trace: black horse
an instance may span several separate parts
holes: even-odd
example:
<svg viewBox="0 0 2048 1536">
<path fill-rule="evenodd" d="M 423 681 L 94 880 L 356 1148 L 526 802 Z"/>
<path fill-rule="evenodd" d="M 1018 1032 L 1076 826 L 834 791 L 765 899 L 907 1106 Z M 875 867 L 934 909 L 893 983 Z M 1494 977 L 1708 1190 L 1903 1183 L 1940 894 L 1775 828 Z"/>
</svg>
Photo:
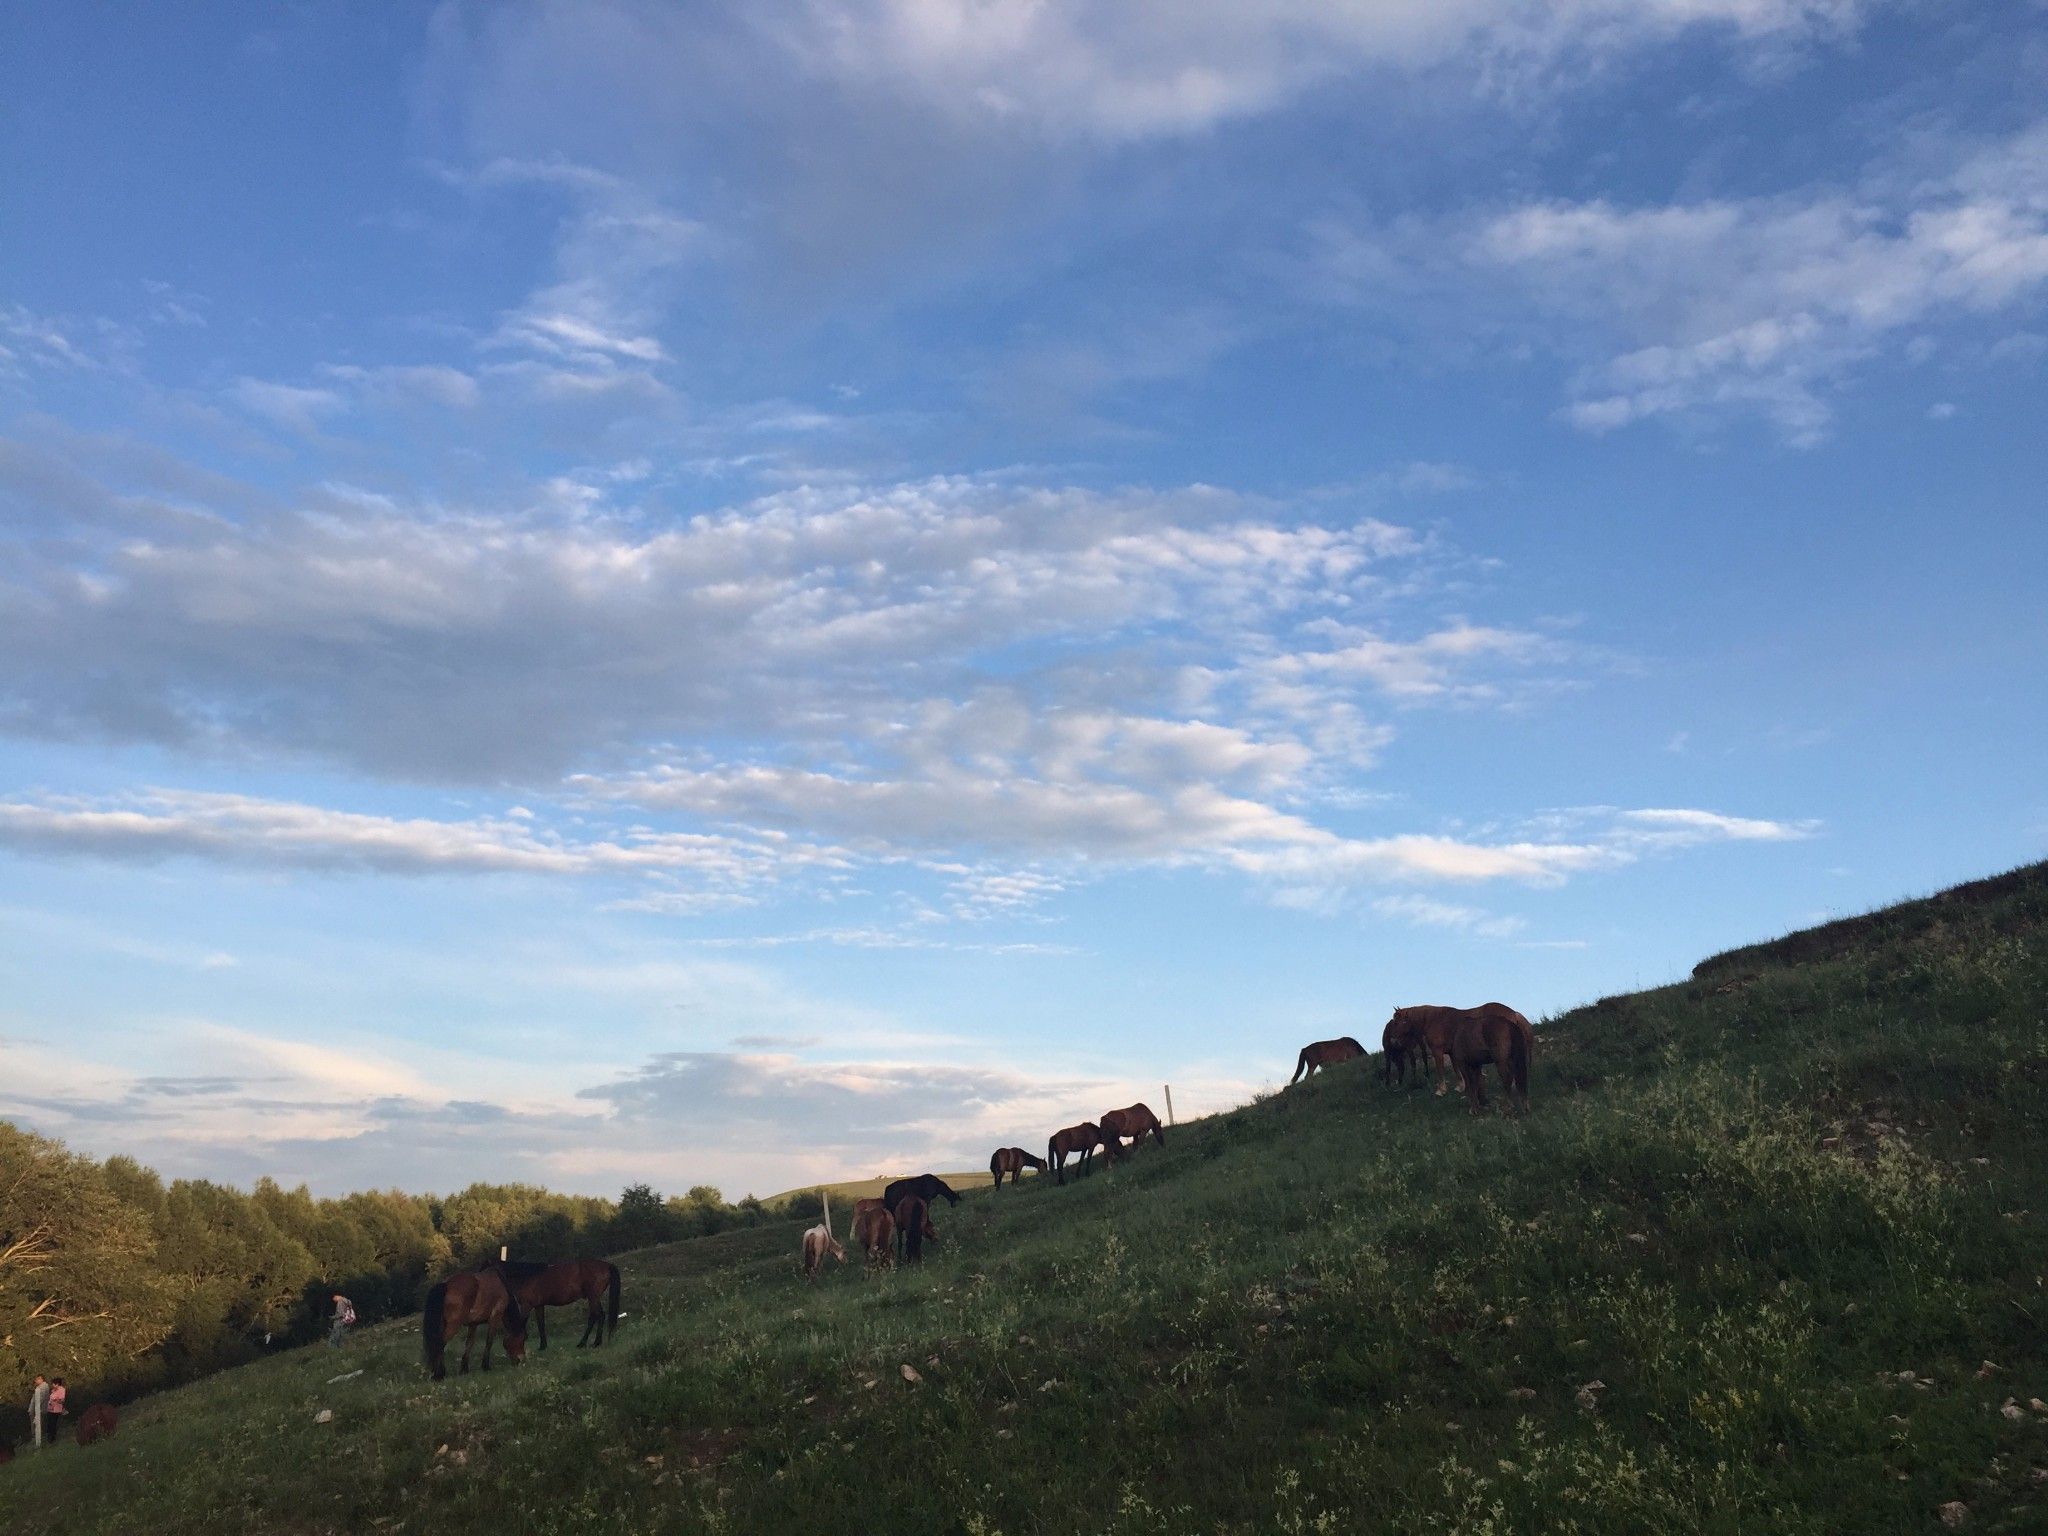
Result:
<svg viewBox="0 0 2048 1536">
<path fill-rule="evenodd" d="M 884 1208 L 893 1212 L 900 1201 L 907 1195 L 914 1195 L 928 1202 L 941 1197 L 956 1206 L 960 1197 L 942 1180 L 932 1173 L 894 1180 L 886 1186 L 882 1195 Z"/>
<path fill-rule="evenodd" d="M 883 1208 L 895 1216 L 905 1198 L 915 1198 L 926 1211 L 936 1199 L 942 1197 L 955 1206 L 961 1197 L 942 1180 L 932 1173 L 894 1180 L 886 1186 L 882 1194 Z M 903 1228 L 901 1215 L 897 1215 L 896 1243 L 899 1253 L 909 1259 L 913 1245 L 910 1236 Z M 921 1235 L 935 1235 L 926 1214 L 919 1223 Z M 921 1237 L 916 1246 L 921 1251 Z"/>
</svg>

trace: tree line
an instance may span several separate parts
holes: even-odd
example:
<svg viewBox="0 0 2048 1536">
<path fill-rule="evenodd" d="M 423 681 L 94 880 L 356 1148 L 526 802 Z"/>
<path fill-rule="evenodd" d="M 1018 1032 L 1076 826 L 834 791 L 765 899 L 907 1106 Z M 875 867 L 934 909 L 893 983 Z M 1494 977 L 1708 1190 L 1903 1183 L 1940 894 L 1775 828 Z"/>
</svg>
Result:
<svg viewBox="0 0 2048 1536">
<path fill-rule="evenodd" d="M 378 1191 L 315 1199 L 303 1185 L 289 1190 L 266 1178 L 247 1191 L 204 1180 L 166 1180 L 129 1157 L 96 1161 L 0 1120 L 0 1405 L 0 1438 L 22 1439 L 34 1374 L 66 1376 L 76 1403 L 133 1397 L 318 1337 L 335 1291 L 349 1296 L 365 1323 L 418 1310 L 433 1280 L 509 1249 L 516 1258 L 597 1256 L 816 1212 L 816 1196 L 797 1197 L 772 1209 L 751 1196 L 730 1205 L 709 1185 L 666 1199 L 644 1183 L 628 1186 L 617 1200 L 560 1194 L 525 1184 L 475 1184 L 447 1197 Z"/>
</svg>

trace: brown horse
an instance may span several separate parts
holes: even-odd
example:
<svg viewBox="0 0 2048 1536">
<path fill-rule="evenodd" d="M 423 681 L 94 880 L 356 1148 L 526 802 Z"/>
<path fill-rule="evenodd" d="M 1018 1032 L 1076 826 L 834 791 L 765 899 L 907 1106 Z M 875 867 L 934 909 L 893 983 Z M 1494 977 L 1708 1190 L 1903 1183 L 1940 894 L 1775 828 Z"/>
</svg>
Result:
<svg viewBox="0 0 2048 1536">
<path fill-rule="evenodd" d="M 902 1257 L 906 1263 L 921 1263 L 923 1242 L 926 1237 L 935 1235 L 930 1222 L 928 1201 L 915 1194 L 907 1194 L 898 1202 L 893 1213 L 896 1230 L 902 1246 Z"/>
<path fill-rule="evenodd" d="M 1456 1031 L 1467 1019 L 1489 1014 L 1515 1020 L 1523 1017 L 1501 1003 L 1488 1003 L 1472 1010 L 1424 1004 L 1395 1010 L 1383 1032 L 1385 1055 L 1382 1072 L 1392 1081 L 1397 1061 L 1404 1081 L 1409 1055 L 1419 1052 L 1426 1063 L 1439 1096 L 1449 1090 L 1453 1076 L 1451 1047 Z"/>
<path fill-rule="evenodd" d="M 1162 1148 L 1164 1144 L 1164 1127 L 1148 1106 L 1140 1102 L 1126 1108 L 1106 1112 L 1099 1122 L 1103 1143 L 1113 1159 L 1122 1152 L 1121 1138 L 1131 1137 L 1133 1152 L 1150 1134 Z"/>
<path fill-rule="evenodd" d="M 75 1431 L 76 1442 L 82 1447 L 89 1446 L 99 1440 L 112 1437 L 117 1429 L 117 1414 L 112 1404 L 102 1402 L 91 1406 L 81 1415 Z"/>
<path fill-rule="evenodd" d="M 1533 1028 L 1525 1017 L 1503 1005 L 1493 1004 L 1474 1010 L 1458 1024 L 1452 1039 L 1450 1053 L 1473 1113 L 1481 1113 L 1487 1104 L 1483 1081 L 1483 1067 L 1492 1063 L 1498 1071 L 1507 1102 L 1502 1106 L 1505 1113 L 1518 1104 L 1523 1114 L 1528 1111 L 1528 1081 L 1534 1046 Z"/>
<path fill-rule="evenodd" d="M 1104 1140 L 1102 1129 L 1094 1122 L 1084 1122 L 1056 1132 L 1048 1141 L 1048 1160 L 1059 1184 L 1064 1185 L 1064 1166 L 1069 1155 L 1079 1154 L 1079 1172 L 1086 1173 L 1090 1171 L 1094 1151 Z"/>
<path fill-rule="evenodd" d="M 991 1157 L 990 1168 L 996 1189 L 1001 1188 L 1006 1174 L 1013 1185 L 1019 1181 L 1022 1169 L 1027 1166 L 1041 1172 L 1046 1171 L 1047 1163 L 1020 1147 L 999 1148 Z"/>
<path fill-rule="evenodd" d="M 1349 1036 L 1312 1043 L 1303 1047 L 1298 1056 L 1294 1077 L 1290 1078 L 1290 1085 L 1311 1076 L 1318 1070 L 1363 1057 L 1366 1053 L 1365 1048 L 1355 1039 Z"/>
<path fill-rule="evenodd" d="M 607 1338 L 607 1325 L 615 1335 L 621 1299 L 621 1276 L 618 1267 L 606 1261 L 585 1259 L 547 1263 L 516 1261 L 486 1261 L 479 1269 L 499 1267 L 512 1287 L 520 1306 L 538 1326 L 539 1348 L 545 1351 L 548 1342 L 545 1321 L 545 1308 L 585 1303 L 587 1310 L 586 1326 L 576 1348 L 592 1342 L 601 1346 Z"/>
<path fill-rule="evenodd" d="M 423 1315 L 423 1352 L 435 1380 L 445 1379 L 444 1348 L 456 1327 L 467 1327 L 459 1371 L 466 1374 L 477 1325 L 486 1328 L 482 1370 L 490 1371 L 492 1341 L 502 1332 L 507 1359 L 518 1365 L 525 1354 L 525 1320 L 515 1296 L 495 1268 L 486 1271 L 459 1273 L 433 1286 L 427 1295 Z"/>
<path fill-rule="evenodd" d="M 868 1265 L 887 1267 L 892 1264 L 895 1238 L 895 1221 L 879 1200 L 857 1201 L 853 1230 L 854 1241 L 863 1249 Z"/>
</svg>

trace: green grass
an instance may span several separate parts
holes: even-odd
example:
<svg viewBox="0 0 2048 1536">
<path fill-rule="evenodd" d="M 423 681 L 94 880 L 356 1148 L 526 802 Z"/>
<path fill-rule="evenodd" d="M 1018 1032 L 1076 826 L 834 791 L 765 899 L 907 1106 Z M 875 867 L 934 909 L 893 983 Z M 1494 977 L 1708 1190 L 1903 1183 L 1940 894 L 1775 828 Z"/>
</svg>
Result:
<svg viewBox="0 0 2048 1536">
<path fill-rule="evenodd" d="M 602 1353 L 557 1346 L 524 1369 L 428 1382 L 412 1324 L 370 1329 L 343 1353 L 305 1349 L 135 1404 L 114 1443 L 0 1468 L 0 1525 L 67 1532 L 1050 1532 L 1874 1532 L 1939 1530 L 1938 1507 L 1964 1501 L 1971 1531 L 2047 1529 L 2048 1416 L 2025 1409 L 2048 1385 L 2048 866 L 1834 933 L 1715 957 L 1690 982 L 1582 1007 L 1542 1026 L 1531 1118 L 1469 1118 L 1456 1102 L 1385 1088 L 1358 1066 L 1170 1133 L 1168 1145 L 1062 1189 L 1040 1180 L 938 1211 L 942 1241 L 921 1271 L 798 1277 L 794 1221 L 627 1256 L 626 1325 Z"/>
</svg>

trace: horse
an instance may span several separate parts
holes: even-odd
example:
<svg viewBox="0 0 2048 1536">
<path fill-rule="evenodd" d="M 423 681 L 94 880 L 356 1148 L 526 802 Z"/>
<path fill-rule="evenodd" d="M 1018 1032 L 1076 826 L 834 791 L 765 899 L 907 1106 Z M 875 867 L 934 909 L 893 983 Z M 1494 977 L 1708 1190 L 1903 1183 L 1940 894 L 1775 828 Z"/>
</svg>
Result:
<svg viewBox="0 0 2048 1536">
<path fill-rule="evenodd" d="M 1366 1054 L 1365 1048 L 1354 1038 L 1346 1036 L 1330 1040 L 1315 1042 L 1303 1047 L 1299 1053 L 1294 1077 L 1290 1078 L 1289 1086 L 1314 1074 L 1317 1070 L 1362 1057 Z"/>
<path fill-rule="evenodd" d="M 807 1278 L 814 1280 L 827 1254 L 844 1264 L 846 1256 L 843 1246 L 834 1239 L 831 1229 L 829 1206 L 829 1195 L 821 1192 L 823 1222 L 806 1230 L 802 1238 L 802 1267 Z"/>
<path fill-rule="evenodd" d="M 1528 1112 L 1528 1081 L 1534 1046 L 1533 1028 L 1525 1017 L 1504 1005 L 1490 1004 L 1473 1011 L 1456 1026 L 1450 1049 L 1451 1059 L 1465 1089 L 1471 1113 L 1482 1113 L 1487 1103 L 1483 1083 L 1483 1068 L 1490 1062 L 1500 1074 L 1507 1113 L 1518 1103 L 1523 1114 Z"/>
<path fill-rule="evenodd" d="M 895 1221 L 878 1199 L 871 1202 L 864 1200 L 857 1203 L 853 1234 L 855 1241 L 863 1249 L 868 1265 L 887 1267 L 892 1264 L 895 1238 Z"/>
<path fill-rule="evenodd" d="M 935 1235 L 930 1223 L 928 1201 L 914 1194 L 908 1194 L 898 1202 L 893 1213 L 897 1233 L 902 1246 L 902 1256 L 907 1263 L 921 1263 L 923 1242 L 926 1237 Z"/>
<path fill-rule="evenodd" d="M 1488 1003 L 1474 1010 L 1430 1005 L 1396 1008 L 1382 1034 L 1386 1053 L 1382 1072 L 1391 1081 L 1397 1051 L 1404 1081 L 1409 1053 L 1420 1050 L 1439 1096 L 1448 1091 L 1452 1079 L 1451 1044 L 1456 1030 L 1468 1018 L 1493 1012 L 1517 1020 L 1522 1016 L 1500 1003 Z"/>
<path fill-rule="evenodd" d="M 897 1179 L 887 1184 L 881 1196 L 887 1209 L 892 1211 L 906 1195 L 915 1195 L 927 1202 L 943 1197 L 952 1205 L 957 1205 L 961 1197 L 936 1175 L 927 1174 Z"/>
<path fill-rule="evenodd" d="M 1113 1159 L 1122 1152 L 1121 1137 L 1131 1137 L 1133 1152 L 1150 1134 L 1162 1148 L 1164 1144 L 1164 1127 L 1148 1106 L 1140 1102 L 1123 1109 L 1110 1111 L 1102 1116 L 1099 1123 L 1102 1140 Z"/>
<path fill-rule="evenodd" d="M 99 1440 L 112 1437 L 117 1429 L 117 1414 L 112 1404 L 102 1402 L 89 1407 L 80 1417 L 75 1430 L 75 1437 L 79 1447 L 87 1447 Z"/>
<path fill-rule="evenodd" d="M 991 1157 L 990 1168 L 996 1189 L 1001 1189 L 1006 1173 L 1013 1185 L 1019 1181 L 1022 1169 L 1027 1166 L 1041 1172 L 1045 1171 L 1047 1163 L 1020 1147 L 1006 1147 L 997 1150 Z"/>
<path fill-rule="evenodd" d="M 1383 1029 L 1381 1072 L 1383 1083 L 1390 1085 L 1398 1081 L 1405 1086 L 1410 1056 L 1420 1049 L 1419 1026 L 1403 1018 L 1402 1011 L 1398 1010 Z"/>
<path fill-rule="evenodd" d="M 1079 1171 L 1085 1173 L 1090 1171 L 1094 1150 L 1104 1142 L 1103 1132 L 1095 1122 L 1085 1122 L 1056 1132 L 1048 1141 L 1048 1160 L 1060 1185 L 1064 1185 L 1064 1167 L 1068 1156 L 1078 1153 L 1080 1158 Z"/>
<path fill-rule="evenodd" d="M 496 1268 L 483 1271 L 458 1273 L 430 1288 L 423 1310 L 423 1351 L 434 1380 L 445 1379 L 444 1353 L 447 1340 L 458 1326 L 468 1328 L 459 1371 L 466 1374 L 476 1327 L 482 1323 L 487 1331 L 481 1369 L 490 1371 L 492 1341 L 502 1332 L 506 1356 L 515 1366 L 524 1360 L 526 1327 L 517 1298 Z"/>
<path fill-rule="evenodd" d="M 621 1298 L 621 1275 L 617 1266 L 606 1261 L 585 1259 L 549 1263 L 487 1260 L 478 1269 L 499 1268 L 512 1286 L 520 1305 L 538 1325 L 539 1349 L 547 1349 L 545 1308 L 584 1303 L 587 1309 L 586 1327 L 576 1347 L 583 1348 L 595 1331 L 595 1344 L 602 1346 L 607 1337 L 607 1323 L 615 1335 Z"/>
</svg>

